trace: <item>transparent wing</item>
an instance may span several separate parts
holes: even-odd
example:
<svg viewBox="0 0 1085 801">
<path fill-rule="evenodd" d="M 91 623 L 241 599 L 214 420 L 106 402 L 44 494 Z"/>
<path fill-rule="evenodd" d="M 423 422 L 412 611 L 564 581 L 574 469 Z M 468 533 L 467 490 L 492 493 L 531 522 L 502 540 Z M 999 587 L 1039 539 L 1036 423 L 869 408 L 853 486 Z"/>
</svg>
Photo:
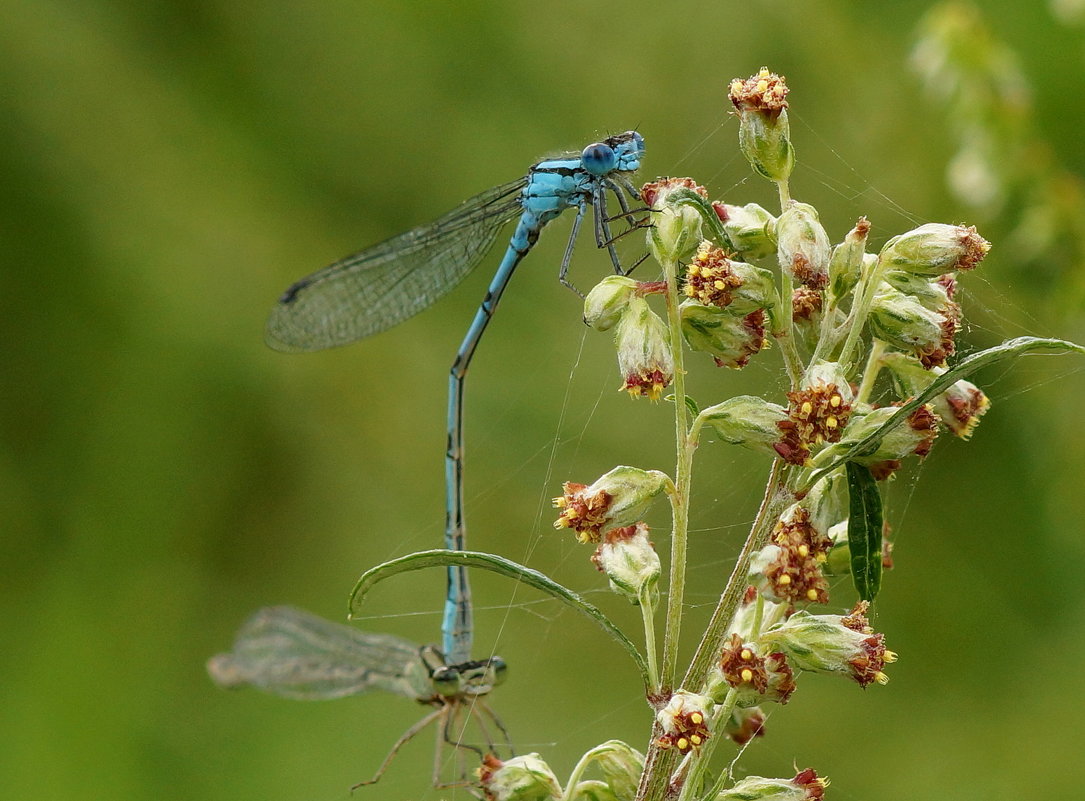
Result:
<svg viewBox="0 0 1085 801">
<path fill-rule="evenodd" d="M 481 193 L 435 221 L 413 229 L 343 259 L 295 283 L 282 296 L 269 317 L 265 336 L 270 347 L 284 351 L 314 351 L 347 344 L 384 330 L 425 309 L 458 284 L 487 253 L 501 227 L 521 211 L 519 193 L 527 181 L 523 178 Z"/>
<path fill-rule="evenodd" d="M 243 625 L 236 638 L 232 652 L 212 656 L 207 665 L 208 673 L 219 685 L 229 688 L 249 685 L 280 696 L 304 700 L 337 698 L 377 689 L 420 700 L 431 697 L 429 672 L 422 660 L 419 647 L 393 635 L 364 632 L 326 620 L 299 609 L 284 606 L 260 609 Z"/>
</svg>

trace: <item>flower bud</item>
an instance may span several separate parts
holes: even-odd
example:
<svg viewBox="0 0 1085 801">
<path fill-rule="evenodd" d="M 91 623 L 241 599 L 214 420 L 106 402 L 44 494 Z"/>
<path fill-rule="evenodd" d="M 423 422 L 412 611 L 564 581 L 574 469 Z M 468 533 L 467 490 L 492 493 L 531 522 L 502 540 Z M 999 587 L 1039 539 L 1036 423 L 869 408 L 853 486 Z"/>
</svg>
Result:
<svg viewBox="0 0 1085 801">
<path fill-rule="evenodd" d="M 744 641 L 753 639 L 753 625 L 757 616 L 757 607 L 756 600 L 759 594 L 754 586 L 748 586 L 742 601 L 735 613 L 734 617 L 729 626 L 729 633 L 739 635 Z M 772 619 L 777 615 L 777 604 L 762 599 L 762 607 L 761 620 Z"/>
<path fill-rule="evenodd" d="M 803 610 L 798 611 L 786 620 L 762 634 L 758 643 L 764 647 L 782 650 L 798 669 L 816 672 L 844 673 L 864 688 L 872 682 L 887 683 L 888 677 L 881 671 L 885 664 L 895 661 L 897 655 L 885 649 L 883 635 L 875 632 L 869 627 L 865 614 L 869 604 L 861 600 L 849 615 L 812 615 Z"/>
<path fill-rule="evenodd" d="M 750 564 L 748 576 L 750 582 L 768 600 L 779 603 L 812 602 L 824 604 L 828 603 L 828 584 L 822 572 L 818 558 L 802 546 L 787 543 L 783 545 L 769 544 L 753 555 Z"/>
<path fill-rule="evenodd" d="M 789 463 L 801 466 L 806 464 L 813 449 L 820 449 L 824 443 L 833 443 L 839 440 L 852 412 L 853 394 L 842 366 L 838 363 L 821 360 L 808 369 L 799 389 L 787 393 L 789 401 L 788 419 L 778 424 L 781 434 L 774 448 L 779 456 Z"/>
<path fill-rule="evenodd" d="M 734 314 L 728 309 L 721 309 L 703 305 L 694 301 L 685 301 L 679 307 L 683 337 L 692 350 L 710 353 L 717 365 L 738 369 L 746 366 L 750 358 L 767 345 L 764 323 L 764 311 L 756 310 L 744 316 Z"/>
<path fill-rule="evenodd" d="M 748 260 L 756 260 L 772 255 L 776 252 L 775 226 L 777 219 L 757 203 L 750 203 L 743 206 L 734 206 L 717 201 L 712 203 L 713 208 L 719 218 L 730 241 L 738 253 Z"/>
<path fill-rule="evenodd" d="M 818 220 L 817 212 L 812 206 L 793 201 L 778 219 L 776 227 L 777 241 L 777 256 L 781 268 L 787 270 L 797 282 L 812 289 L 823 290 L 829 283 L 830 245 L 827 234 Z"/>
<path fill-rule="evenodd" d="M 618 798 L 626 801 L 635 797 L 644 767 L 644 756 L 638 751 L 620 740 L 611 740 L 593 749 L 597 753 L 595 758 L 607 784 Z"/>
<path fill-rule="evenodd" d="M 720 308 L 728 307 L 734 313 L 746 313 L 773 305 L 776 291 L 771 272 L 730 258 L 728 252 L 705 239 L 700 244 L 686 271 L 684 289 L 686 296 L 704 305 Z"/>
<path fill-rule="evenodd" d="M 788 420 L 787 411 L 782 407 L 755 396 L 737 396 L 704 410 L 700 415 L 705 423 L 711 426 L 719 438 L 725 442 L 742 446 L 771 455 L 776 456 L 775 446 L 780 438 L 780 424 Z"/>
<path fill-rule="evenodd" d="M 650 307 L 643 297 L 633 296 L 628 299 L 626 308 L 615 328 L 615 342 L 620 372 L 624 379 L 621 389 L 629 392 L 631 397 L 645 396 L 654 401 L 659 399 L 663 390 L 673 379 L 674 365 L 666 323 Z"/>
<path fill-rule="evenodd" d="M 753 706 L 745 708 L 738 707 L 734 709 L 724 725 L 724 734 L 738 745 L 744 745 L 749 742 L 755 737 L 764 736 L 765 715 L 761 707 Z"/>
<path fill-rule="evenodd" d="M 823 309 L 823 292 L 805 287 L 800 287 L 792 292 L 792 320 L 794 327 L 806 345 L 813 348 L 819 338 Z"/>
<path fill-rule="evenodd" d="M 853 228 L 846 236 L 844 241 L 833 250 L 829 265 L 829 275 L 830 289 L 834 297 L 838 299 L 845 297 L 854 288 L 862 273 L 866 243 L 871 225 L 865 217 L 861 217 Z"/>
<path fill-rule="evenodd" d="M 662 264 L 688 260 L 702 240 L 701 230 L 702 220 L 698 211 L 690 206 L 668 202 L 670 197 L 680 190 L 693 191 L 707 199 L 707 191 L 689 178 L 666 178 L 643 185 L 641 192 L 642 198 L 647 206 L 652 209 L 652 226 L 648 229 L 647 238 L 648 247 L 654 258 Z"/>
<path fill-rule="evenodd" d="M 825 789 L 829 783 L 827 779 L 819 778 L 813 769 L 806 769 L 791 779 L 769 779 L 755 776 L 751 776 L 738 782 L 730 788 L 717 795 L 714 801 L 822 801 Z"/>
<path fill-rule="evenodd" d="M 794 674 L 784 655 L 778 652 L 763 657 L 758 653 L 756 644 L 743 641 L 739 635 L 733 634 L 723 649 L 716 669 L 729 687 L 738 691 L 737 702 L 739 706 L 748 707 L 771 701 L 785 705 L 795 688 Z M 723 699 L 712 696 L 714 701 L 721 703 Z"/>
<path fill-rule="evenodd" d="M 851 558 L 848 537 L 848 520 L 844 520 L 829 528 L 829 535 L 832 545 L 822 566 L 826 576 L 846 576 L 851 574 Z M 884 520 L 883 525 L 882 548 L 882 570 L 889 570 L 893 569 L 892 550 L 892 544 L 889 538 L 890 528 L 888 522 Z"/>
<path fill-rule="evenodd" d="M 522 756 L 518 756 L 503 762 L 491 754 L 484 757 L 482 766 L 479 771 L 479 779 L 487 801 L 555 801 L 562 797 L 562 790 L 554 773 L 536 752 Z"/>
<path fill-rule="evenodd" d="M 663 748 L 676 748 L 680 753 L 685 754 L 697 749 L 709 738 L 710 734 L 707 724 L 709 708 L 712 704 L 711 700 L 705 696 L 682 690 L 676 690 L 666 705 L 657 714 L 656 719 L 664 733 L 657 742 Z"/>
<path fill-rule="evenodd" d="M 621 275 L 609 275 L 598 283 L 586 296 L 584 302 L 584 322 L 597 331 L 605 331 L 617 324 L 627 308 L 629 301 L 635 294 L 638 282 L 631 278 Z"/>
<path fill-rule="evenodd" d="M 654 499 L 668 486 L 670 480 L 664 473 L 653 470 L 647 471 L 627 466 L 617 466 L 590 485 L 567 482 L 563 484 L 563 496 L 554 499 L 553 505 L 563 511 L 554 524 L 555 528 L 572 528 L 581 542 L 599 542 L 603 531 L 630 525 L 642 518 Z"/>
<path fill-rule="evenodd" d="M 955 351 L 955 336 L 960 324 L 960 307 L 949 299 L 938 311 L 927 308 L 917 297 L 905 294 L 884 281 L 875 294 L 868 321 L 872 333 L 877 337 L 899 348 L 913 352 L 925 367 L 941 366 Z"/>
<path fill-rule="evenodd" d="M 639 605 L 643 598 L 649 597 L 653 605 L 658 595 L 658 581 L 661 574 L 660 559 L 648 537 L 649 528 L 642 521 L 634 525 L 612 529 L 604 533 L 602 541 L 592 557 L 592 561 L 600 571 L 607 575 L 612 590 L 626 598 L 635 605 Z"/>
<path fill-rule="evenodd" d="M 826 555 L 826 559 L 822 569 L 826 575 L 835 577 L 850 575 L 851 571 L 850 551 L 848 537 L 848 520 L 844 520 L 830 527 L 828 536 L 832 544 Z"/>
<path fill-rule="evenodd" d="M 874 449 L 853 457 L 854 461 L 870 468 L 876 479 L 882 480 L 888 477 L 900 467 L 900 460 L 912 454 L 923 458 L 929 453 L 937 436 L 937 419 L 929 403 L 919 407 L 904 421 L 885 433 Z M 897 411 L 896 406 L 887 406 L 855 414 L 840 441 L 827 456 L 832 456 L 844 452 L 857 442 L 861 441 L 880 427 Z"/>
<path fill-rule="evenodd" d="M 990 406 L 990 401 L 983 391 L 970 382 L 962 379 L 956 382 L 945 391 L 931 401 L 931 406 L 942 422 L 956 436 L 965 440 L 969 439 L 980 419 Z M 926 389 L 937 376 L 945 372 L 944 368 L 937 367 L 927 370 L 914 357 L 901 353 L 887 353 L 882 358 L 883 364 L 891 370 L 902 386 L 905 395 L 915 395 Z"/>
<path fill-rule="evenodd" d="M 782 77 L 763 67 L 757 74 L 745 80 L 736 79 L 731 82 L 729 96 L 739 115 L 739 144 L 741 150 L 754 170 L 770 180 L 778 182 L 788 180 L 794 165 L 794 151 L 790 141 L 786 96 L 789 90 Z"/>
<path fill-rule="evenodd" d="M 977 233 L 974 226 L 961 226 L 936 223 L 928 223 L 891 239 L 884 245 L 879 255 L 882 264 L 894 269 L 925 275 L 935 276 L 957 271 L 974 269 L 983 259 L 992 246 Z"/>
<path fill-rule="evenodd" d="M 844 509 L 839 477 L 834 476 L 818 482 L 805 497 L 785 509 L 775 524 L 769 546 L 756 554 L 751 564 L 751 580 L 762 595 L 769 600 L 788 603 L 807 602 L 828 603 L 828 584 L 824 577 L 823 565 L 833 545 L 828 533 L 832 525 L 844 515 Z"/>
<path fill-rule="evenodd" d="M 927 309 L 936 311 L 945 306 L 952 296 L 940 279 L 932 282 L 928 277 L 897 270 L 888 270 L 884 277 L 885 283 L 920 302 Z"/>
</svg>

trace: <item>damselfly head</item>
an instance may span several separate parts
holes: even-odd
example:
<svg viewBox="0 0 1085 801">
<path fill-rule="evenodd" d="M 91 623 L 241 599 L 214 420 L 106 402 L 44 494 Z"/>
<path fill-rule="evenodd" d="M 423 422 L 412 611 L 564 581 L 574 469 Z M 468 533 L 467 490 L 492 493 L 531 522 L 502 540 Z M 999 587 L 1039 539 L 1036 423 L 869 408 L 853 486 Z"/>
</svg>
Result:
<svg viewBox="0 0 1085 801">
<path fill-rule="evenodd" d="M 496 656 L 485 660 L 472 661 L 454 665 L 440 665 L 432 668 L 430 678 L 434 694 L 446 699 L 452 699 L 467 696 L 475 697 L 487 695 L 495 687 L 506 681 L 508 671 L 507 664 L 501 657 Z"/>
</svg>

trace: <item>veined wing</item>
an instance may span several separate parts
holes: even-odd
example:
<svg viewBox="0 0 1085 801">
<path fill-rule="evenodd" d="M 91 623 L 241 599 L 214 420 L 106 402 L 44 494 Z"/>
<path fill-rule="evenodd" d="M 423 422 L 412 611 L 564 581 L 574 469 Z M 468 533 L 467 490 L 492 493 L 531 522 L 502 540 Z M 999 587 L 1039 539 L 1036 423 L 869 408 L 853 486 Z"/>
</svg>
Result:
<svg viewBox="0 0 1085 801">
<path fill-rule="evenodd" d="M 295 283 L 282 296 L 269 317 L 266 332 L 267 343 L 277 350 L 293 352 L 319 350 L 347 344 L 390 328 L 429 306 L 459 283 L 486 254 L 501 227 L 521 211 L 519 193 L 527 181 L 522 178 L 481 193 L 435 221 L 410 230 L 343 259 Z"/>
<path fill-rule="evenodd" d="M 220 685 L 229 688 L 250 685 L 277 695 L 302 700 L 332 699 L 377 689 L 423 701 L 432 696 L 428 670 L 422 660 L 419 647 L 394 635 L 365 632 L 331 622 L 296 608 L 281 606 L 261 609 L 252 615 L 238 633 L 232 651 L 213 656 L 207 663 L 208 674 Z"/>
</svg>

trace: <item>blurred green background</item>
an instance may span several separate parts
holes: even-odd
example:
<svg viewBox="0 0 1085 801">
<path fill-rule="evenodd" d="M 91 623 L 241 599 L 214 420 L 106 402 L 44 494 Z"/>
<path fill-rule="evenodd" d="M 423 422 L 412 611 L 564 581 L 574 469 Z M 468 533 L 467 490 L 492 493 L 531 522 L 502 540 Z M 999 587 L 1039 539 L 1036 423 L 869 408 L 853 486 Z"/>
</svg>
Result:
<svg viewBox="0 0 1085 801">
<path fill-rule="evenodd" d="M 431 311 L 360 346 L 309 356 L 280 356 L 261 343 L 265 313 L 288 283 L 348 252 L 430 219 L 477 191 L 520 175 L 536 158 L 636 126 L 649 143 L 643 176 L 690 174 L 729 202 L 775 204 L 771 186 L 748 175 L 725 104 L 726 83 L 766 64 L 789 77 L 798 164 L 792 194 L 816 205 L 834 241 L 866 213 L 877 243 L 924 220 L 975 222 L 996 247 L 979 272 L 963 279 L 964 352 L 1023 332 L 1083 339 L 1080 171 L 1085 163 L 1085 35 L 1073 3 L 986 2 L 966 23 L 930 94 L 909 64 L 927 3 L 793 2 L 345 2 L 269 3 L 10 0 L 0 8 L 0 165 L 4 196 L 0 494 L 0 621 L 0 796 L 11 799 L 343 800 L 422 710 L 398 697 L 370 696 L 312 705 L 216 689 L 202 667 L 256 607 L 289 602 L 341 621 L 352 581 L 371 564 L 439 543 L 443 526 L 443 427 L 447 367 L 498 255 Z M 902 476 L 890 490 L 897 568 L 888 576 L 875 623 L 901 657 L 885 689 L 810 676 L 735 767 L 742 773 L 788 775 L 808 765 L 831 777 L 836 800 L 1079 798 L 1085 611 L 1080 573 L 1085 466 L 1082 365 L 1069 358 L 1026 361 L 979 376 L 995 405 L 968 446 L 944 437 L 923 468 Z M 569 536 L 551 532 L 549 501 L 564 479 L 589 481 L 616 463 L 672 468 L 670 409 L 620 395 L 609 337 L 585 333 L 577 300 L 554 280 L 569 222 L 561 220 L 522 267 L 473 365 L 466 406 L 469 541 L 541 569 L 588 594 L 635 634 L 636 613 L 610 594 Z M 479 653 L 495 647 L 513 667 L 494 702 L 522 751 L 539 750 L 563 777 L 583 750 L 614 736 L 644 748 L 650 720 L 625 657 L 585 621 L 499 579 L 475 577 Z M 698 454 L 688 633 L 706 618 L 758 501 L 766 460 L 717 446 Z M 381 586 L 362 625 L 424 641 L 436 637 L 444 577 L 424 571 Z M 423 735 L 361 799 L 466 797 L 464 790 L 428 790 L 432 738 Z M 780 392 L 775 350 L 740 374 L 693 362 L 690 391 L 704 404 L 741 392 Z M 573 277 L 584 288 L 608 266 L 584 237 Z M 853 595 L 841 585 L 833 604 L 848 607 Z"/>
</svg>

